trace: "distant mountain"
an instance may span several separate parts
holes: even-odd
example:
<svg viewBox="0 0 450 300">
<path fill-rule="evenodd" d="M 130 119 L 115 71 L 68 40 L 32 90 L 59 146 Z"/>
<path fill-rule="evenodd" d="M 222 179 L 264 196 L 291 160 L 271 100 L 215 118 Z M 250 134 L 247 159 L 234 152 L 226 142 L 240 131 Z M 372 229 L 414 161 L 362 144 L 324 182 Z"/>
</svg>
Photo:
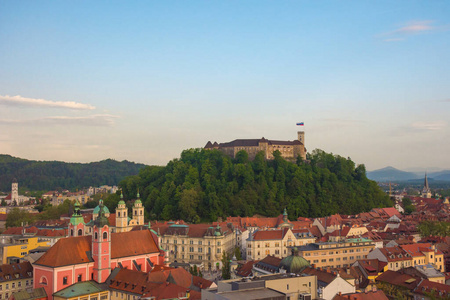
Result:
<svg viewBox="0 0 450 300">
<path fill-rule="evenodd" d="M 367 173 L 367 177 L 372 180 L 381 182 L 394 181 L 405 181 L 414 179 L 418 179 L 421 177 L 414 173 L 402 171 L 395 168 L 389 166 L 384 168 L 372 171 L 368 171 Z"/>
<path fill-rule="evenodd" d="M 430 178 L 433 178 L 434 180 L 445 181 L 450 181 L 450 170 L 444 170 L 442 171 L 431 173 L 427 176 Z"/>
<path fill-rule="evenodd" d="M 46 190 L 54 190 L 59 188 L 72 190 L 84 187 L 106 185 L 116 185 L 127 176 L 138 174 L 140 169 L 144 168 L 147 165 L 126 161 L 121 162 L 109 159 L 98 162 L 86 163 L 70 163 L 55 161 L 38 161 L 28 160 L 0 154 L 0 191 L 9 192 L 11 188 L 12 179 L 16 178 L 19 184 L 19 188 L 24 188 L 35 191 Z"/>
</svg>

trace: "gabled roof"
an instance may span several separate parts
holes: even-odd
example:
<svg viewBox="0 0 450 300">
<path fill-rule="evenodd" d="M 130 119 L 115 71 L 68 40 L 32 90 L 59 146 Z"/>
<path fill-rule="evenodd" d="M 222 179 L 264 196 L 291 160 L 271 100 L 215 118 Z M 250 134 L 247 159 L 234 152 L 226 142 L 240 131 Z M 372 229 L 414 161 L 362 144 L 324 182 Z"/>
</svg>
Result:
<svg viewBox="0 0 450 300">
<path fill-rule="evenodd" d="M 7 282 L 13 280 L 21 279 L 26 278 L 32 278 L 33 276 L 33 269 L 32 265 L 28 262 L 21 262 L 23 263 L 13 264 L 5 264 L 0 266 L 0 283 L 3 282 Z"/>
<path fill-rule="evenodd" d="M 337 275 L 329 270 L 319 270 L 321 269 L 307 267 L 301 272 L 304 274 L 313 275 L 317 276 L 317 280 L 322 282 L 322 285 L 326 285 L 325 286 L 332 282 L 337 276 Z"/>
<path fill-rule="evenodd" d="M 402 274 L 394 271 L 389 270 L 378 276 L 375 280 L 377 281 L 389 283 L 389 284 L 394 285 L 405 287 L 408 289 L 412 290 L 419 284 L 420 280 L 420 279 L 414 277 L 406 274 Z"/>
<path fill-rule="evenodd" d="M 74 237 L 62 238 L 39 259 L 35 263 L 36 265 L 40 265 L 52 267 L 58 267 L 62 266 L 87 263 L 93 260 L 90 254 L 92 250 L 92 236 L 82 236 L 80 237 Z M 119 233 L 111 233 L 111 257 L 112 259 L 152 253 L 159 253 L 159 249 L 154 240 L 149 230 L 143 230 L 139 231 L 134 231 Z"/>
</svg>

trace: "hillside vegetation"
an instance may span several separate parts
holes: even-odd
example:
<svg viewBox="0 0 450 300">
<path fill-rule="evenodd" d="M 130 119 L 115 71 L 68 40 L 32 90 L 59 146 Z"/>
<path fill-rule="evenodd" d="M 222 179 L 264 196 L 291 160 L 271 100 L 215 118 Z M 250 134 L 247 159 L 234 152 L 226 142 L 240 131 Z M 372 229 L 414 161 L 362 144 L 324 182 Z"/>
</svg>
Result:
<svg viewBox="0 0 450 300">
<path fill-rule="evenodd" d="M 84 164 L 80 163 L 68 163 L 56 161 L 36 161 L 17 158 L 7 155 L 0 155 L 0 191 L 10 192 L 11 188 L 11 184 L 14 177 L 18 180 L 20 190 L 26 189 L 34 191 L 50 190 L 54 190 L 59 188 L 73 190 L 91 186 L 110 185 L 117 185 L 124 177 L 137 174 L 146 165 L 125 161 L 120 162 L 109 159 L 98 162 L 88 163 Z"/>
<path fill-rule="evenodd" d="M 375 182 L 367 179 L 364 165 L 355 166 L 354 162 L 343 157 L 326 153 L 320 150 L 315 150 L 307 156 L 308 164 L 299 160 L 295 163 L 286 161 L 275 151 L 275 160 L 265 161 L 263 153 L 259 153 L 253 161 L 249 161 L 247 153 L 241 150 L 234 160 L 217 150 L 191 149 L 182 152 L 180 159 L 171 160 L 165 167 L 147 167 L 141 170 L 138 175 L 129 177 L 120 183 L 126 199 L 134 199 L 138 188 L 147 212 L 152 219 L 182 219 L 189 222 L 214 221 L 219 217 L 234 216 L 251 216 L 255 214 L 270 216 L 277 216 L 287 207 L 290 220 L 300 216 L 309 217 L 325 216 L 336 213 L 353 214 L 379 207 L 392 205 L 386 194 L 382 192 Z"/>
</svg>

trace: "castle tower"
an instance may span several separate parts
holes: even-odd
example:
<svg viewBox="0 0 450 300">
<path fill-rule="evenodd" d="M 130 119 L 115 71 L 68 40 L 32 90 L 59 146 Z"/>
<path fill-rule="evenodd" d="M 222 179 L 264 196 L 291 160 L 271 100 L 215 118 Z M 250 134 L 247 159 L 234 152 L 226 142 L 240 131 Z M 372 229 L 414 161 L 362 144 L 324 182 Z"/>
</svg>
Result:
<svg viewBox="0 0 450 300">
<path fill-rule="evenodd" d="M 139 225 L 144 225 L 144 209 L 141 202 L 140 197 L 139 190 L 137 193 L 137 199 L 134 203 L 133 210 L 133 220 L 136 220 L 138 226 Z"/>
<path fill-rule="evenodd" d="M 85 223 L 83 218 L 80 212 L 80 203 L 76 199 L 74 206 L 74 212 L 71 217 L 68 227 L 69 233 L 68 232 L 69 237 L 80 236 L 86 235 L 85 234 Z"/>
<path fill-rule="evenodd" d="M 304 146 L 305 144 L 305 132 L 303 131 L 298 131 L 298 139 Z"/>
<path fill-rule="evenodd" d="M 422 197 L 425 198 L 431 198 L 432 194 L 431 196 L 431 191 L 429 187 L 427 176 L 426 172 L 425 174 L 424 185 L 422 192 Z"/>
<path fill-rule="evenodd" d="M 11 198 L 11 204 L 13 204 L 15 203 L 17 205 L 21 204 L 19 202 L 18 186 L 18 182 L 16 178 L 14 178 L 12 183 Z"/>
<path fill-rule="evenodd" d="M 118 204 L 118 206 L 116 209 L 116 232 L 124 232 L 128 231 L 128 210 L 124 201 L 123 200 L 123 193 L 121 193 L 121 199 Z"/>
<path fill-rule="evenodd" d="M 99 214 L 97 218 L 94 222 L 92 240 L 92 257 L 94 261 L 93 274 L 93 280 L 99 283 L 103 283 L 107 278 L 110 274 L 111 270 L 111 232 L 110 232 L 108 219 L 106 218 L 103 203 L 100 203 L 100 209 Z"/>
</svg>

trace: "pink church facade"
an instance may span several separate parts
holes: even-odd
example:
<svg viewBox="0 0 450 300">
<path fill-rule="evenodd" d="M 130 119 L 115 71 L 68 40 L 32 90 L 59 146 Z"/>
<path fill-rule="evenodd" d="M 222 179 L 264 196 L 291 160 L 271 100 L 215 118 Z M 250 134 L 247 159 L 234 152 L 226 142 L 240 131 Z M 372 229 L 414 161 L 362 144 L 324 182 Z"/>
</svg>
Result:
<svg viewBox="0 0 450 300">
<path fill-rule="evenodd" d="M 164 265 L 164 252 L 159 249 L 153 233 L 149 230 L 141 230 L 118 233 L 111 233 L 107 222 L 102 224 L 101 219 L 92 227 L 92 235 L 86 236 L 77 236 L 79 232 L 85 232 L 84 224 L 70 224 L 69 231 L 70 237 L 61 239 L 39 259 L 33 264 L 34 270 L 34 288 L 44 288 L 49 299 L 53 299 L 54 293 L 75 283 L 92 280 L 102 284 L 116 267 L 145 272 L 149 272 L 154 265 Z"/>
</svg>

